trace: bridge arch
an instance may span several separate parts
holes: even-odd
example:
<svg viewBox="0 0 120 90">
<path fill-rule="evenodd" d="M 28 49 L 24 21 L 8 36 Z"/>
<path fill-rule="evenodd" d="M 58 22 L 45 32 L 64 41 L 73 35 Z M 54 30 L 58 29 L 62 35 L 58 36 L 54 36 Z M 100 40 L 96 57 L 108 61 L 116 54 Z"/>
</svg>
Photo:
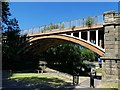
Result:
<svg viewBox="0 0 120 90">
<path fill-rule="evenodd" d="M 47 39 L 58 39 L 63 40 L 69 42 L 70 42 L 81 45 L 95 52 L 101 56 L 104 56 L 105 51 L 103 51 L 105 50 L 95 45 L 90 42 L 86 41 L 82 39 L 80 39 L 76 37 L 72 37 L 68 35 L 48 35 L 50 36 L 45 36 L 35 37 L 29 40 L 28 42 L 30 43 L 34 43 L 36 41 Z"/>
</svg>

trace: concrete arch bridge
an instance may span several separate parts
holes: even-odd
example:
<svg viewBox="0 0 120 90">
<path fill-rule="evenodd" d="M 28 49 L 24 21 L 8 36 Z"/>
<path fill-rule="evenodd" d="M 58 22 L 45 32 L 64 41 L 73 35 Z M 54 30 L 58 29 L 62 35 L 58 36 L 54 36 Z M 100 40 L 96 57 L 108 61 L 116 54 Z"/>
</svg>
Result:
<svg viewBox="0 0 120 90">
<path fill-rule="evenodd" d="M 92 17 L 85 18 L 69 21 L 46 25 L 38 27 L 28 29 L 21 31 L 21 35 L 26 35 L 27 45 L 23 46 L 25 47 L 18 53 L 26 53 L 31 51 L 35 52 L 39 49 L 42 51 L 46 50 L 49 47 L 63 43 L 67 43 L 65 42 L 71 43 L 75 43 L 83 46 L 99 54 L 101 57 L 103 61 L 102 64 L 103 71 L 102 72 L 102 79 L 105 81 L 110 81 L 118 80 L 118 74 L 119 74 L 118 70 L 120 67 L 120 52 L 119 54 L 120 48 L 120 13 L 116 13 L 113 11 L 107 11 L 109 12 L 105 12 L 101 15 Z"/>
<path fill-rule="evenodd" d="M 66 42 L 78 44 L 83 46 L 95 52 L 101 56 L 103 56 L 105 52 L 104 47 L 104 30 L 102 22 L 93 22 L 89 28 L 87 25 L 82 25 L 79 23 L 80 21 L 85 23 L 87 19 L 86 18 L 84 19 L 79 19 L 73 22 L 74 21 L 69 21 L 69 24 L 70 23 L 75 24 L 71 26 L 71 24 L 70 24 L 68 28 L 67 24 L 68 22 L 64 22 L 60 23 L 62 25 L 56 24 L 59 25 L 59 28 L 56 29 L 55 27 L 52 29 L 46 29 L 44 28 L 52 26 L 54 25 L 44 26 L 44 27 L 42 30 L 41 27 L 39 27 L 31 29 L 27 29 L 27 31 L 22 32 L 22 34 L 28 31 L 27 35 L 28 39 L 28 41 L 29 45 L 25 46 L 26 47 L 22 50 L 25 50 L 24 53 L 30 50 L 34 50 L 36 46 L 39 46 L 39 49 L 42 51 L 46 50 L 47 48 L 51 46 L 56 45 L 63 43 L 68 43 Z M 102 15 L 99 16 L 91 17 L 94 21 L 95 20 L 99 18 L 102 18 Z M 61 26 L 64 25 L 64 28 Z M 30 31 L 31 30 L 33 31 Z M 34 32 L 35 31 L 37 32 Z M 38 48 L 37 49 L 38 51 Z"/>
</svg>

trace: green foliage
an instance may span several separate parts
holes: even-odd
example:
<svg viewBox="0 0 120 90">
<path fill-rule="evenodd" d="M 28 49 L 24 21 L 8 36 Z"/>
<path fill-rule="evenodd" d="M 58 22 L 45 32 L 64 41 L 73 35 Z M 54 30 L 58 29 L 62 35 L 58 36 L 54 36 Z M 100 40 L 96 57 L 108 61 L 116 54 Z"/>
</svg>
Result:
<svg viewBox="0 0 120 90">
<path fill-rule="evenodd" d="M 58 30 L 59 26 L 57 24 L 54 26 L 56 30 L 57 28 Z"/>
<path fill-rule="evenodd" d="M 51 86 L 55 86 L 60 85 L 58 86 L 63 85 L 71 84 L 67 81 L 69 80 L 63 77 L 58 76 L 56 73 L 56 75 L 52 75 L 45 73 L 47 74 L 42 73 L 44 74 L 39 73 L 41 74 L 33 73 L 16 73 L 14 74 L 10 77 L 11 79 L 23 82 L 33 83 L 31 84 L 36 85 L 37 82 L 37 85 L 42 85 L 43 88 L 44 85 L 48 87 Z"/>
<path fill-rule="evenodd" d="M 9 10 L 9 3 L 7 2 L 2 2 L 2 9 L 3 7 L 2 12 L 2 21 L 3 19 L 2 26 L 2 35 L 3 39 L 2 46 L 3 51 L 2 49 L 3 57 L 3 69 L 5 68 L 9 69 L 8 68 L 10 69 L 12 65 L 13 63 L 14 65 L 16 53 L 18 51 L 20 42 L 19 43 L 20 37 L 19 33 L 20 31 L 19 27 L 18 22 L 15 18 L 11 19 L 9 19 L 9 16 L 11 16 L 11 14 Z"/>
<path fill-rule="evenodd" d="M 85 22 L 86 26 L 90 27 L 94 22 L 94 19 L 90 17 L 88 17 Z"/>
<path fill-rule="evenodd" d="M 81 46 L 73 44 L 63 44 L 61 45 L 60 45 L 53 47 L 50 48 L 46 51 L 40 54 L 40 60 L 44 60 L 48 62 L 47 63 L 48 67 L 64 72 L 71 74 L 72 74 L 72 72 L 73 68 L 77 68 L 79 66 L 86 66 L 82 64 L 83 60 L 95 61 L 98 57 L 98 55 L 92 51 L 85 48 L 81 48 Z"/>
<path fill-rule="evenodd" d="M 9 10 L 9 3 L 5 2 L 3 2 L 2 5 L 2 21 L 3 19 L 2 26 L 2 31 L 3 41 L 2 45 L 3 61 L 3 69 L 11 69 L 22 68 L 22 69 L 27 68 L 27 69 L 31 67 L 32 68 L 36 66 L 37 68 L 38 59 L 39 59 L 36 55 L 35 57 L 31 54 L 21 55 L 21 57 L 17 57 L 17 53 L 20 49 L 20 47 L 19 47 L 21 43 L 20 40 L 20 34 L 19 36 L 20 29 L 18 23 L 18 21 L 14 18 L 15 19 L 10 19 L 11 14 Z M 40 54 L 40 59 L 42 58 L 48 62 L 48 63 L 54 65 L 52 64 L 57 64 L 62 65 L 70 70 L 72 69 L 73 62 L 76 63 L 81 64 L 83 59 L 84 60 L 94 61 L 97 56 L 97 55 L 89 50 L 85 49 L 81 49 L 80 46 L 73 44 L 62 44 L 64 45 L 60 45 L 53 47 L 49 48 L 48 50 Z M 46 30 L 58 29 L 59 27 L 56 23 L 56 25 L 51 23 L 50 26 L 45 26 L 43 30 L 48 31 Z M 63 28 L 65 27 L 63 22 L 60 27 Z M 91 19 L 87 21 L 90 22 L 91 20 Z"/>
<path fill-rule="evenodd" d="M 98 68 L 97 70 L 96 68 L 96 73 L 102 73 L 102 68 Z"/>
<path fill-rule="evenodd" d="M 11 14 L 9 10 L 11 8 L 7 7 L 9 6 L 9 3 L 7 2 L 2 2 L 2 22 L 7 25 L 9 21 L 8 19 L 10 15 L 11 17 Z M 1 26 L 4 27 L 4 25 Z"/>
<path fill-rule="evenodd" d="M 54 29 L 54 25 L 51 23 L 49 27 L 50 30 Z"/>
<path fill-rule="evenodd" d="M 62 30 L 64 27 L 65 27 L 63 22 L 61 25 Z"/>
<path fill-rule="evenodd" d="M 70 44 L 65 44 L 61 45 L 58 45 L 60 46 L 50 48 L 45 52 L 44 53 L 46 60 L 50 63 L 52 63 L 57 62 L 62 64 L 71 63 L 74 61 L 76 61 L 80 62 L 80 53 L 79 46 Z"/>
<path fill-rule="evenodd" d="M 45 26 L 43 30 L 48 31 L 54 29 L 58 29 L 60 27 L 56 24 L 52 24 L 52 22 L 49 26 Z"/>
<path fill-rule="evenodd" d="M 92 51 L 88 49 L 84 48 L 82 48 L 81 51 L 81 59 L 83 60 L 87 60 L 91 62 L 92 61 L 96 61 L 99 56 L 99 55 Z"/>
</svg>

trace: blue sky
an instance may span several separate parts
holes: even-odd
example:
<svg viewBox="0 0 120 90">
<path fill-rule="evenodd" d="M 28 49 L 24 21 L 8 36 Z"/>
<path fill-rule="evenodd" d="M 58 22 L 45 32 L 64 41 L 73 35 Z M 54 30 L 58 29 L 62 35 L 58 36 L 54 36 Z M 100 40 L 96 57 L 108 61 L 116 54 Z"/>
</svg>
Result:
<svg viewBox="0 0 120 90">
<path fill-rule="evenodd" d="M 112 10 L 116 10 L 114 11 L 118 12 L 118 3 L 116 2 L 11 2 L 10 5 L 10 11 L 12 15 L 11 19 L 15 17 L 18 21 L 21 29 L 23 30 L 23 29 L 35 27 L 44 25 L 52 23 L 55 23 L 63 21 L 72 20 L 80 18 L 84 18 L 85 17 L 99 15 L 106 11 Z"/>
</svg>

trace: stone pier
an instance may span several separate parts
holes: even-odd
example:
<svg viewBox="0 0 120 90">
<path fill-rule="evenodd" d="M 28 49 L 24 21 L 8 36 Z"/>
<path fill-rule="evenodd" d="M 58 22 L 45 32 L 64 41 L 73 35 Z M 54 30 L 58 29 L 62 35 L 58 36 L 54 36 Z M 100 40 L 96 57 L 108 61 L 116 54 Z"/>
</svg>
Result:
<svg viewBox="0 0 120 90">
<path fill-rule="evenodd" d="M 120 13 L 116 13 L 113 11 L 109 11 L 111 12 L 105 12 L 104 15 L 104 43 L 105 53 L 104 57 L 100 57 L 102 58 L 102 80 L 105 81 L 111 81 L 118 82 L 119 79 L 120 81 L 120 76 L 119 78 L 120 72 Z"/>
</svg>

